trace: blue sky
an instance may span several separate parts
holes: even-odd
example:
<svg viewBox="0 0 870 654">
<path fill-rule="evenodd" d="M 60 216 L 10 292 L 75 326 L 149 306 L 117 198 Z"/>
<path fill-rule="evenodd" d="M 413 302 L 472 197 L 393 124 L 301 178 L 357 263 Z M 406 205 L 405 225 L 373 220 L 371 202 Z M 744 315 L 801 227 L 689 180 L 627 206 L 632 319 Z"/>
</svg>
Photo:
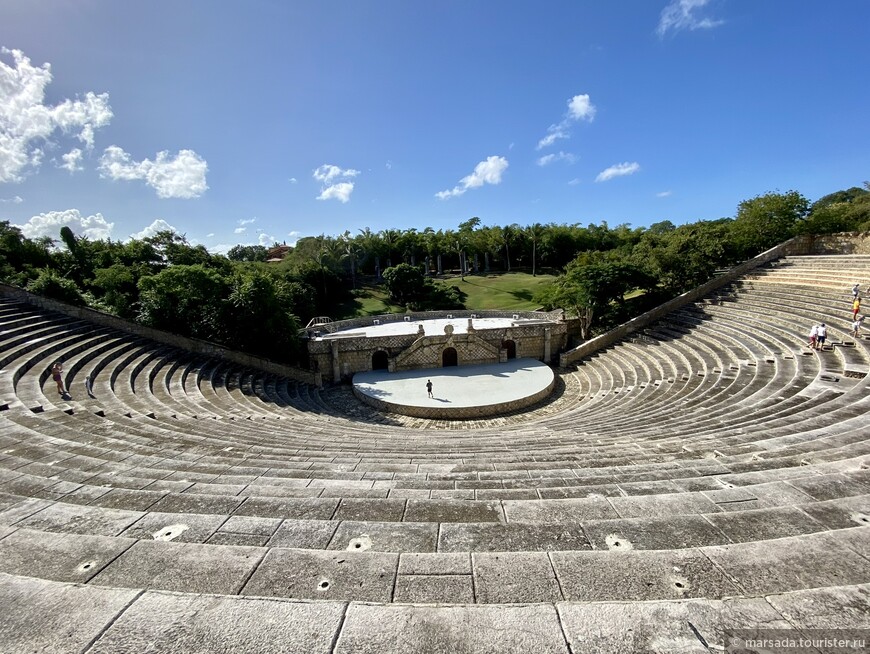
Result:
<svg viewBox="0 0 870 654">
<path fill-rule="evenodd" d="M 157 1 L 134 3 L 105 0 L 0 1 L 0 218 L 22 226 L 28 235 L 56 235 L 65 223 L 79 234 L 123 240 L 168 225 L 217 252 L 237 243 L 293 242 L 300 236 L 398 228 L 452 228 L 475 215 L 485 224 L 548 222 L 648 225 L 666 219 L 679 223 L 734 215 L 738 202 L 772 190 L 797 190 L 810 199 L 870 180 L 868 1 L 763 0 L 488 1 L 340 0 Z"/>
</svg>

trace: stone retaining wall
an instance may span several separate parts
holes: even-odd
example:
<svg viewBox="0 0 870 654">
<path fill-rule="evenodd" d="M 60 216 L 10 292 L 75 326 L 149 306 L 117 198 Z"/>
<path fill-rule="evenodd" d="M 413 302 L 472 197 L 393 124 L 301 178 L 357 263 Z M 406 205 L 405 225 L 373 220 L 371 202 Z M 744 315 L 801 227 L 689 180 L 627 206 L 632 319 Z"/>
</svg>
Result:
<svg viewBox="0 0 870 654">
<path fill-rule="evenodd" d="M 627 336 L 657 321 L 666 315 L 682 307 L 697 301 L 714 291 L 735 281 L 754 269 L 788 254 L 798 254 L 802 244 L 797 242 L 797 237 L 778 245 L 771 249 L 728 270 L 723 274 L 613 329 L 561 354 L 559 362 L 560 367 L 564 367 L 610 345 L 622 340 Z"/>
<path fill-rule="evenodd" d="M 787 248 L 786 255 L 827 255 L 870 254 L 870 232 L 843 232 L 843 233 L 820 235 L 806 235 L 797 237 L 791 241 Z"/>
<path fill-rule="evenodd" d="M 301 382 L 321 387 L 322 381 L 320 372 L 313 372 L 273 362 L 267 359 L 235 351 L 207 341 L 185 337 L 124 320 L 116 316 L 85 307 L 79 307 L 34 294 L 14 286 L 0 283 L 0 295 L 96 324 L 119 330 L 171 346 L 209 357 L 214 357 L 248 367 L 279 375 Z"/>
</svg>

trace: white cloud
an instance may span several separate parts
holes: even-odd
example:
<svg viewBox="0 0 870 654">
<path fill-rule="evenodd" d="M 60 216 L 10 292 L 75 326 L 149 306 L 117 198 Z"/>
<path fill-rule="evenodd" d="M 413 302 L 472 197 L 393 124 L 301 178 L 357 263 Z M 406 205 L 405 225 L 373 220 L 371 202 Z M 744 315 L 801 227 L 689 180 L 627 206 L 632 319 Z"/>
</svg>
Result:
<svg viewBox="0 0 870 654">
<path fill-rule="evenodd" d="M 67 170 L 71 173 L 83 170 L 83 166 L 81 164 L 83 154 L 82 150 L 78 148 L 75 148 L 62 156 L 63 162 L 59 167 Z"/>
<path fill-rule="evenodd" d="M 708 5 L 709 0 L 672 0 L 662 11 L 659 23 L 656 32 L 662 39 L 668 31 L 678 32 L 684 30 L 710 29 L 720 25 L 725 21 L 698 16 L 698 10 Z"/>
<path fill-rule="evenodd" d="M 155 236 L 158 232 L 165 231 L 177 232 L 177 229 L 162 219 L 156 219 L 148 226 L 141 231 L 130 235 L 130 239 L 140 240 Z"/>
<path fill-rule="evenodd" d="M 323 183 L 318 200 L 324 200 L 335 199 L 343 203 L 347 203 L 354 189 L 354 183 L 348 180 L 360 174 L 360 171 L 353 169 L 342 169 L 337 166 L 329 164 L 324 164 L 313 171 L 313 178 Z"/>
<path fill-rule="evenodd" d="M 443 200 L 448 198 L 462 195 L 469 189 L 478 188 L 486 184 L 491 184 L 496 185 L 500 183 L 503 174 L 510 164 L 506 158 L 499 156 L 490 156 L 485 160 L 478 163 L 473 172 L 460 180 L 459 184 L 451 190 L 441 191 L 435 194 L 436 197 Z"/>
<path fill-rule="evenodd" d="M 320 195 L 315 199 L 322 200 L 336 199 L 343 203 L 347 203 L 349 200 L 354 188 L 354 182 L 341 182 L 336 184 L 323 188 Z"/>
<path fill-rule="evenodd" d="M 130 155 L 117 145 L 107 147 L 100 161 L 101 176 L 116 180 L 142 180 L 157 191 L 158 198 L 179 198 L 188 199 L 200 197 L 208 188 L 206 181 L 207 162 L 192 150 L 181 150 L 171 159 L 167 151 L 158 152 L 154 161 L 147 159 L 137 162 L 133 161 Z"/>
<path fill-rule="evenodd" d="M 300 232 L 295 230 L 290 232 L 286 235 L 290 237 L 288 244 L 295 247 L 295 246 L 300 236 Z"/>
<path fill-rule="evenodd" d="M 536 149 L 540 150 L 551 145 L 560 139 L 566 139 L 570 137 L 570 127 L 573 122 L 584 120 L 589 122 L 593 122 L 596 112 L 596 107 L 592 104 L 588 94 L 579 94 L 574 96 L 567 101 L 568 110 L 563 119 L 558 123 L 552 125 L 548 128 L 546 136 L 539 140 Z"/>
<path fill-rule="evenodd" d="M 256 220 L 256 218 L 253 218 L 249 219 L 240 219 L 237 224 L 244 226 L 244 225 L 253 224 Z"/>
<path fill-rule="evenodd" d="M 23 198 L 17 195 L 10 198 L 0 198 L 0 203 L 6 203 L 19 204 L 23 202 Z"/>
<path fill-rule="evenodd" d="M 110 237 L 114 224 L 107 222 L 100 212 L 89 216 L 82 216 L 78 209 L 69 209 L 62 211 L 52 211 L 33 216 L 24 225 L 17 225 L 25 236 L 29 238 L 35 238 L 46 236 L 57 240 L 60 230 L 63 226 L 69 226 L 75 234 L 94 240 L 104 240 Z"/>
<path fill-rule="evenodd" d="M 329 164 L 324 164 L 313 171 L 313 178 L 328 185 L 333 181 L 339 179 L 354 177 L 360 174 L 360 171 L 352 169 L 342 169 L 337 166 Z"/>
<path fill-rule="evenodd" d="M 0 59 L 0 183 L 22 181 L 27 168 L 38 168 L 42 159 L 42 149 L 35 144 L 53 143 L 52 137 L 58 129 L 63 135 L 73 135 L 89 149 L 93 147 L 95 130 L 108 124 L 113 117 L 108 94 L 96 94 L 88 91 L 84 97 L 73 100 L 67 99 L 55 106 L 44 105 L 45 90 L 52 79 L 49 63 L 34 67 L 22 51 L 0 48 L 0 54 L 11 55 L 13 65 L 8 65 Z"/>
<path fill-rule="evenodd" d="M 557 153 L 545 155 L 539 158 L 537 161 L 537 166 L 545 166 L 556 161 L 565 161 L 569 163 L 573 163 L 577 160 L 573 154 L 561 151 Z"/>
<path fill-rule="evenodd" d="M 211 238 L 215 236 L 215 233 L 211 232 L 213 233 L 208 233 L 206 236 L 207 238 Z"/>
<path fill-rule="evenodd" d="M 392 162 L 388 160 L 385 165 L 385 166 L 387 170 L 391 170 L 392 168 Z"/>
<path fill-rule="evenodd" d="M 270 247 L 277 241 L 274 237 L 265 233 L 259 233 L 258 238 L 259 245 L 265 247 Z"/>
<path fill-rule="evenodd" d="M 229 250 L 233 248 L 236 244 L 220 243 L 210 247 L 206 249 L 212 254 L 226 255 Z"/>
<path fill-rule="evenodd" d="M 290 179 L 289 177 L 289 182 L 293 184 L 299 183 L 298 182 L 298 181 L 295 177 L 291 177 Z"/>
<path fill-rule="evenodd" d="M 579 178 L 574 178 L 568 182 L 568 185 L 574 186 L 578 185 L 582 183 L 582 180 Z"/>
<path fill-rule="evenodd" d="M 615 177 L 631 175 L 639 171 L 641 166 L 636 162 L 624 162 L 609 167 L 600 173 L 598 175 L 595 180 L 597 182 L 607 181 Z"/>
<path fill-rule="evenodd" d="M 588 94 L 581 94 L 575 96 L 568 101 L 569 115 L 573 120 L 586 120 L 590 122 L 595 118 L 596 108 L 592 105 Z"/>
<path fill-rule="evenodd" d="M 234 229 L 234 233 L 237 234 L 241 234 L 246 232 L 248 228 L 244 227 L 238 227 Z"/>
<path fill-rule="evenodd" d="M 567 129 L 567 125 L 563 126 L 560 122 L 560 124 L 551 125 L 548 129 L 548 135 L 539 140 L 536 149 L 540 150 L 553 144 L 557 139 L 567 139 L 570 135 Z"/>
<path fill-rule="evenodd" d="M 663 198 L 668 197 L 672 195 L 672 191 L 670 190 L 666 190 L 668 191 L 664 191 L 657 193 L 656 192 L 656 197 Z"/>
</svg>

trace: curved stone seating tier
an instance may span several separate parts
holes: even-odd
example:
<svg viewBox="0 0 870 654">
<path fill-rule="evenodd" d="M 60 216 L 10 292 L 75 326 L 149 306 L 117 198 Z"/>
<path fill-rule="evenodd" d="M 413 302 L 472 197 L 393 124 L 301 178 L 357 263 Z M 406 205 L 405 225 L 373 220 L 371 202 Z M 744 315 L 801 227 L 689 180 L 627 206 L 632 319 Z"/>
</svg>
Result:
<svg viewBox="0 0 870 654">
<path fill-rule="evenodd" d="M 202 356 L 0 298 L 0 587 L 5 617 L 0 626 L 0 648 L 110 652 L 147 642 L 158 651 L 263 651 L 277 641 L 304 651 L 387 651 L 399 642 L 408 652 L 443 651 L 720 651 L 726 627 L 761 624 L 789 629 L 867 628 L 870 605 L 870 441 L 868 437 L 870 340 L 851 337 L 850 288 L 870 281 L 870 257 L 787 257 L 558 373 L 553 395 L 526 411 L 462 422 L 398 416 L 361 404 L 346 386 L 318 389 L 265 372 Z M 829 347 L 815 354 L 805 347 L 809 325 L 824 321 L 829 327 Z M 61 358 L 69 397 L 58 396 L 48 368 Z M 95 397 L 84 392 L 89 375 Z M 312 629 L 287 628 L 296 620 Z"/>
</svg>

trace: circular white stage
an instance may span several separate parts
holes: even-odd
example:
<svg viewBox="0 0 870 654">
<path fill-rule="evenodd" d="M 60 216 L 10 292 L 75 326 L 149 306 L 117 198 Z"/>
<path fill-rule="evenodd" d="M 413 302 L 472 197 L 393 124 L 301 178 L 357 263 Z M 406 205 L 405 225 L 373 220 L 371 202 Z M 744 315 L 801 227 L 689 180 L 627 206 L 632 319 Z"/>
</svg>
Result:
<svg viewBox="0 0 870 654">
<path fill-rule="evenodd" d="M 502 363 L 404 371 L 399 372 L 375 371 L 354 374 L 352 391 L 361 400 L 379 409 L 416 417 L 439 419 L 456 419 L 477 418 L 502 414 L 532 405 L 550 394 L 555 383 L 554 373 L 549 366 L 535 359 L 523 358 Z M 433 398 L 428 397 L 426 386 L 428 379 L 433 383 Z"/>
</svg>

